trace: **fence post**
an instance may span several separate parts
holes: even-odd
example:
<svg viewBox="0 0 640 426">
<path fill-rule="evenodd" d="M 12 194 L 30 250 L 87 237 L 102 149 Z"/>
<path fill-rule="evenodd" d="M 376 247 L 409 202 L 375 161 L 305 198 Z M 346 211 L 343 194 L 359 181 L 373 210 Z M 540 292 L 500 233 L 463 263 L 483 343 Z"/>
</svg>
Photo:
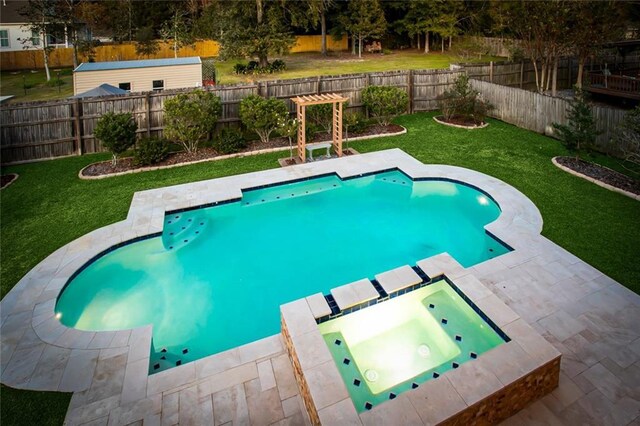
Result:
<svg viewBox="0 0 640 426">
<path fill-rule="evenodd" d="M 365 88 L 367 88 L 370 84 L 370 75 L 371 74 L 367 73 L 365 75 Z M 368 118 L 369 118 L 369 112 L 368 107 L 365 106 L 365 117 Z"/>
<path fill-rule="evenodd" d="M 315 83 L 316 85 L 315 91 L 319 96 L 320 92 L 320 88 L 321 76 L 318 76 Z"/>
<path fill-rule="evenodd" d="M 490 61 L 489 68 L 489 80 L 492 84 L 493 83 L 494 65 L 493 61 Z"/>
<path fill-rule="evenodd" d="M 520 75 L 520 82 L 519 86 L 522 90 L 523 86 L 524 70 L 524 60 L 521 60 Z"/>
<path fill-rule="evenodd" d="M 571 88 L 573 79 L 572 70 L 573 65 L 572 62 L 572 57 L 569 57 L 568 60 L 568 87 Z"/>
<path fill-rule="evenodd" d="M 147 137 L 151 137 L 151 109 L 150 92 L 147 92 L 145 97 L 146 105 L 146 133 Z"/>
<path fill-rule="evenodd" d="M 82 134 L 82 129 L 83 127 L 81 122 L 82 108 L 81 100 L 79 98 L 75 98 L 75 104 L 73 109 L 74 117 L 74 122 L 76 145 L 76 150 L 78 155 L 83 155 Z"/>
<path fill-rule="evenodd" d="M 409 70 L 407 74 L 407 86 L 409 102 L 408 105 L 408 112 L 410 115 L 413 111 L 413 79 L 414 73 L 413 75 L 413 70 Z"/>
</svg>

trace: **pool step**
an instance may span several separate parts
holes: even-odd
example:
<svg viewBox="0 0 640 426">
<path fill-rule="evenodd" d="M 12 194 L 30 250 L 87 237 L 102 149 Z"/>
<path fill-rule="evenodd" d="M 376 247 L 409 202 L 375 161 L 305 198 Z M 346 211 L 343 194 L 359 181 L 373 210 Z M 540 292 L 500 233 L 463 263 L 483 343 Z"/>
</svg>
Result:
<svg viewBox="0 0 640 426">
<path fill-rule="evenodd" d="M 202 235 L 207 224 L 208 220 L 202 217 L 197 216 L 191 212 L 189 213 L 179 213 L 168 215 L 165 218 L 162 239 L 165 249 L 170 250 L 176 250 L 190 243 Z"/>
</svg>

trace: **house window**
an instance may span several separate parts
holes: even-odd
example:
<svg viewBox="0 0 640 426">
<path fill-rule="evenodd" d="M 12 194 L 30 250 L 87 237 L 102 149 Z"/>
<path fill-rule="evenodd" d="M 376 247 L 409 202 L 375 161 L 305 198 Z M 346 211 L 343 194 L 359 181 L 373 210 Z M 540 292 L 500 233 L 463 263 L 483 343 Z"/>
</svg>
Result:
<svg viewBox="0 0 640 426">
<path fill-rule="evenodd" d="M 32 31 L 31 34 L 31 44 L 34 46 L 39 46 L 40 44 L 40 36 L 38 32 L 36 31 Z"/>
<path fill-rule="evenodd" d="M 0 47 L 9 47 L 9 39 L 8 30 L 0 30 Z"/>
<path fill-rule="evenodd" d="M 131 84 L 130 82 L 127 82 L 123 83 L 119 83 L 119 88 L 123 90 L 130 91 L 131 89 Z"/>
<path fill-rule="evenodd" d="M 164 89 L 164 80 L 153 80 L 152 86 L 154 91 L 159 91 Z"/>
</svg>

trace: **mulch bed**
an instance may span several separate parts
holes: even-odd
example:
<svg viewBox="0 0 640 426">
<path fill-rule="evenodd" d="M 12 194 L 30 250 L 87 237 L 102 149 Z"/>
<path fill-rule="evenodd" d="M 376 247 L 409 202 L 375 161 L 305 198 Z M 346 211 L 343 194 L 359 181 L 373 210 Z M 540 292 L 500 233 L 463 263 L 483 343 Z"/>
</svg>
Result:
<svg viewBox="0 0 640 426">
<path fill-rule="evenodd" d="M 446 120 L 443 116 L 437 116 L 437 119 L 443 122 L 447 123 L 461 126 L 474 127 L 480 126 L 485 124 L 485 122 L 474 120 L 473 118 L 459 115 L 453 115 L 450 119 Z"/>
<path fill-rule="evenodd" d="M 11 173 L 12 174 L 2 175 L 0 178 L 0 189 L 4 189 L 6 187 L 19 177 L 18 176 L 17 174 Z"/>
<path fill-rule="evenodd" d="M 161 162 L 148 166 L 139 166 L 134 164 L 133 158 L 129 157 L 119 159 L 116 166 L 112 167 L 111 160 L 92 164 L 84 169 L 82 173 L 83 176 L 100 176 L 129 171 L 146 167 L 157 167 L 166 166 L 208 159 L 212 159 L 221 155 L 214 149 L 210 147 L 200 148 L 196 153 L 188 153 L 183 151 L 171 153 L 166 159 Z M 246 153 L 253 151 L 283 147 L 289 147 L 289 139 L 282 137 L 271 138 L 267 144 L 259 140 L 250 142 L 247 148 L 239 152 Z M 368 128 L 363 132 L 356 134 L 349 134 L 349 138 L 354 137 L 394 133 L 402 131 L 403 127 L 393 124 L 386 126 L 375 125 Z M 306 142 L 309 143 L 331 140 L 331 136 L 325 133 L 319 133 L 314 136 L 313 140 Z M 293 141 L 295 151 L 296 141 Z"/>
<path fill-rule="evenodd" d="M 560 164 L 572 170 L 607 184 L 634 194 L 640 195 L 640 181 L 635 180 L 628 176 L 608 168 L 573 157 L 557 157 L 556 161 Z"/>
</svg>

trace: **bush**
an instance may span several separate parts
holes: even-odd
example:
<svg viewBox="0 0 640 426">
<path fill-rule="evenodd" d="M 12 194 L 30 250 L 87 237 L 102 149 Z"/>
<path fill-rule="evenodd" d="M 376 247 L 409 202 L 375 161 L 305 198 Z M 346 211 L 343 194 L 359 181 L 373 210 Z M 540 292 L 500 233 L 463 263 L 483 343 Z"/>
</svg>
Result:
<svg viewBox="0 0 640 426">
<path fill-rule="evenodd" d="M 229 154 L 239 152 L 248 145 L 241 132 L 235 129 L 228 128 L 224 128 L 218 137 L 213 140 L 213 147 L 219 154 Z"/>
<path fill-rule="evenodd" d="M 368 108 L 369 112 L 379 124 L 388 126 L 393 118 L 401 114 L 407 110 L 408 102 L 408 94 L 403 90 L 398 88 L 385 86 L 369 86 L 363 90 L 362 97 L 364 105 Z"/>
<path fill-rule="evenodd" d="M 137 144 L 134 156 L 134 162 L 138 165 L 151 165 L 160 162 L 166 158 L 169 152 L 169 143 L 166 139 L 151 137 L 143 137 Z"/>
<path fill-rule="evenodd" d="M 272 98 L 268 99 L 255 95 L 251 95 L 241 101 L 239 114 L 242 122 L 248 129 L 257 133 L 262 142 L 268 143 L 271 133 L 278 128 L 278 124 L 287 118 L 289 114 L 288 108 L 283 100 L 275 99 Z"/>
<path fill-rule="evenodd" d="M 271 73 L 283 71 L 287 68 L 285 62 L 279 59 L 277 59 L 269 66 Z"/>
<path fill-rule="evenodd" d="M 622 151 L 624 160 L 628 161 L 636 165 L 640 165 L 640 106 L 636 106 L 635 109 L 628 111 L 625 115 L 618 132 L 614 140 L 619 145 L 619 149 Z"/>
<path fill-rule="evenodd" d="M 465 120 L 471 120 L 477 123 L 483 122 L 487 115 L 494 107 L 489 103 L 481 99 L 479 93 L 470 87 L 469 82 L 469 78 L 466 74 L 462 74 L 454 81 L 454 87 L 448 90 L 442 95 L 437 98 L 441 112 L 442 111 L 445 121 L 449 121 L 454 117 L 459 117 Z"/>
<path fill-rule="evenodd" d="M 131 113 L 118 113 L 108 112 L 99 119 L 94 130 L 94 136 L 102 142 L 103 146 L 109 150 L 112 154 L 112 165 L 116 166 L 118 156 L 123 153 L 134 145 L 136 138 L 137 125 L 133 118 Z"/>
<path fill-rule="evenodd" d="M 348 133 L 360 133 L 364 131 L 368 127 L 369 123 L 365 116 L 360 113 L 344 113 L 343 116 L 343 128 L 348 137 Z"/>
<path fill-rule="evenodd" d="M 195 92 L 179 94 L 174 98 L 166 100 L 164 105 L 165 117 L 165 136 L 181 144 L 187 152 L 196 152 L 199 146 L 199 142 L 206 138 L 214 130 L 217 121 L 222 109 L 220 98 L 213 93 L 200 90 L 193 91 Z"/>
<path fill-rule="evenodd" d="M 282 71 L 286 69 L 286 65 L 283 60 L 278 59 L 273 62 L 266 67 L 260 67 L 258 61 L 251 61 L 247 64 L 238 63 L 234 65 L 233 70 L 235 74 L 264 74 L 278 72 Z"/>
<path fill-rule="evenodd" d="M 247 66 L 244 64 L 240 63 L 236 63 L 233 68 L 234 73 L 237 74 L 246 74 L 247 72 Z"/>
<path fill-rule="evenodd" d="M 311 105 L 306 108 L 306 116 L 309 122 L 317 128 L 322 129 L 330 134 L 332 129 L 333 111 L 333 104 L 320 104 L 318 105 Z"/>
<path fill-rule="evenodd" d="M 567 111 L 567 124 L 553 123 L 554 129 L 558 131 L 559 136 L 569 151 L 577 153 L 582 150 L 589 150 L 594 146 L 596 137 L 599 133 L 596 129 L 595 121 L 592 114 L 591 107 L 587 102 L 586 95 L 582 90 L 575 88 L 575 93 L 574 98 L 569 104 Z"/>
</svg>

